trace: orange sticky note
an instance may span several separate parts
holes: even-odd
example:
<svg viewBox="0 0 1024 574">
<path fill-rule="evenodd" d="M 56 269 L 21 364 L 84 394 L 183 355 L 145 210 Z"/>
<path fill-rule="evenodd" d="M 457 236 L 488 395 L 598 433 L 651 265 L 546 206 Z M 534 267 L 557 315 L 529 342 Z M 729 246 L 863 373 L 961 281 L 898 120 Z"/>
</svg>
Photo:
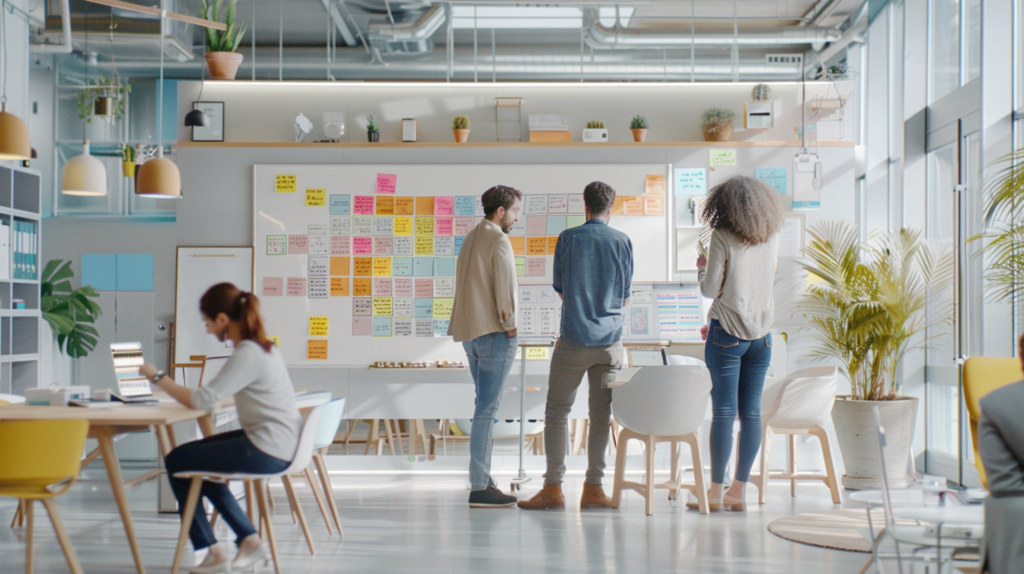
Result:
<svg viewBox="0 0 1024 574">
<path fill-rule="evenodd" d="M 350 276 L 350 257 L 346 256 L 336 256 L 330 258 L 330 267 L 329 272 L 330 276 Z"/>
<path fill-rule="evenodd" d="M 373 257 L 356 257 L 354 263 L 354 276 L 359 277 L 370 277 L 373 273 Z"/>
<path fill-rule="evenodd" d="M 508 236 L 511 243 L 514 255 L 522 256 L 525 255 L 525 237 L 519 236 Z"/>
<path fill-rule="evenodd" d="M 369 297 L 372 293 L 372 278 L 366 277 L 368 278 L 353 278 L 353 296 L 358 297 Z"/>
<path fill-rule="evenodd" d="M 434 215 L 434 208 L 435 198 L 432 196 L 415 197 L 415 215 L 432 216 Z"/>
<path fill-rule="evenodd" d="M 350 281 L 348 277 L 330 277 L 330 296 L 334 297 L 336 296 L 345 297 L 350 296 Z"/>
<path fill-rule="evenodd" d="M 307 360 L 327 360 L 328 356 L 328 340 L 308 340 L 307 353 Z"/>
<path fill-rule="evenodd" d="M 547 255 L 554 256 L 558 239 L 558 236 L 549 236 L 547 243 Z"/>
<path fill-rule="evenodd" d="M 531 256 L 546 255 L 547 249 L 547 237 L 528 237 L 527 239 L 526 254 Z"/>
<path fill-rule="evenodd" d="M 664 196 L 666 187 L 664 175 L 646 175 L 645 180 L 645 194 L 650 195 L 655 195 Z"/>
<path fill-rule="evenodd" d="M 394 200 L 394 215 L 414 215 L 414 198 L 405 196 L 397 196 L 393 198 Z"/>
<path fill-rule="evenodd" d="M 664 215 L 664 196 L 644 196 L 644 211 L 645 215 L 656 216 L 660 216 Z"/>
<path fill-rule="evenodd" d="M 623 215 L 629 216 L 634 215 L 644 215 L 644 197 L 630 196 L 623 199 Z"/>
<path fill-rule="evenodd" d="M 384 195 L 375 197 L 376 207 L 376 215 L 394 215 L 395 207 L 395 196 Z"/>
<path fill-rule="evenodd" d="M 617 196 L 614 201 L 612 209 L 612 215 L 623 215 L 623 208 L 624 202 L 622 196 Z"/>
</svg>

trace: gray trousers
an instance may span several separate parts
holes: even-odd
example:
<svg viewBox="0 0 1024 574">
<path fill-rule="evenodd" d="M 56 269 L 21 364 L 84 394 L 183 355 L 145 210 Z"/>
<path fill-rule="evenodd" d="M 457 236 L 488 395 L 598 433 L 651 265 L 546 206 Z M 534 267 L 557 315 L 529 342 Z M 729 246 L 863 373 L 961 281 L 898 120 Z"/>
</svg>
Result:
<svg viewBox="0 0 1024 574">
<path fill-rule="evenodd" d="M 612 393 L 610 389 L 603 387 L 604 376 L 608 371 L 621 365 L 622 353 L 621 341 L 608 346 L 580 346 L 559 338 L 555 345 L 550 364 L 549 385 L 545 415 L 545 447 L 547 464 L 544 485 L 561 485 L 566 468 L 565 463 L 567 444 L 567 418 L 575 400 L 577 390 L 586 372 L 589 382 L 589 416 L 590 424 L 587 448 L 588 462 L 586 483 L 601 486 L 605 465 L 604 459 L 609 437 Z"/>
</svg>

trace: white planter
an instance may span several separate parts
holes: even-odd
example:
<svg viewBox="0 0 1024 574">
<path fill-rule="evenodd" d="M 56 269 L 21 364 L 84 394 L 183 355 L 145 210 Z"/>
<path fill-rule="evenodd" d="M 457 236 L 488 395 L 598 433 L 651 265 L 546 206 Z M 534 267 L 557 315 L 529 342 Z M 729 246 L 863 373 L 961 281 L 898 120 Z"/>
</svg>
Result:
<svg viewBox="0 0 1024 574">
<path fill-rule="evenodd" d="M 879 446 L 876 422 L 873 412 L 874 407 L 878 407 L 886 436 L 885 461 L 889 488 L 905 488 L 913 484 L 913 478 L 907 473 L 918 405 L 918 398 L 906 397 L 891 401 L 866 401 L 852 400 L 847 397 L 838 397 L 831 412 L 845 469 L 842 481 L 844 488 L 852 490 L 877 489 L 881 487 L 881 466 L 878 453 Z"/>
<path fill-rule="evenodd" d="M 583 142 L 591 143 L 600 142 L 608 142 L 608 129 L 583 129 Z"/>
</svg>

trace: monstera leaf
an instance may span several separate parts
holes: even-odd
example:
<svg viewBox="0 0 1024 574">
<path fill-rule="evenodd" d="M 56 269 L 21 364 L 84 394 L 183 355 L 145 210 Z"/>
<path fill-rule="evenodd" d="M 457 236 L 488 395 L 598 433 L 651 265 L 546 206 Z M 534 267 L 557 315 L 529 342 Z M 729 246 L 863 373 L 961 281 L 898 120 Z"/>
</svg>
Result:
<svg viewBox="0 0 1024 574">
<path fill-rule="evenodd" d="M 73 291 L 70 280 L 75 276 L 68 260 L 50 260 L 43 271 L 41 286 L 41 309 L 43 318 L 48 322 L 52 329 L 60 350 L 73 358 L 84 357 L 95 348 L 99 338 L 99 334 L 93 325 L 102 312 L 99 305 L 90 299 L 98 297 L 98 293 L 89 284 Z"/>
</svg>

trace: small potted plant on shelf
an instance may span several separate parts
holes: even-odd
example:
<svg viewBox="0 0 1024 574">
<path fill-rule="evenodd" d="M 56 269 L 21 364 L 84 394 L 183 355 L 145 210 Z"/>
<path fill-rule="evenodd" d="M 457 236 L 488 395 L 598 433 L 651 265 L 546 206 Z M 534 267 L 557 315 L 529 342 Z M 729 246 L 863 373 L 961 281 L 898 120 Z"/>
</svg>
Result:
<svg viewBox="0 0 1024 574">
<path fill-rule="evenodd" d="M 633 136 L 635 142 L 645 142 L 648 130 L 648 123 L 644 116 L 638 114 L 631 119 L 630 126 Z"/>
<path fill-rule="evenodd" d="M 136 168 L 135 157 L 135 151 L 134 147 L 127 143 L 122 146 L 121 152 L 122 154 L 122 171 L 124 177 L 134 177 Z"/>
<path fill-rule="evenodd" d="M 246 26 L 237 26 L 236 21 L 236 0 L 230 0 L 225 11 L 223 7 L 223 0 L 218 0 L 211 6 L 208 0 L 203 0 L 201 12 L 202 18 L 218 22 L 223 22 L 227 29 L 222 31 L 211 28 L 205 28 L 206 51 L 204 58 L 209 68 L 212 79 L 234 80 L 238 69 L 244 56 L 236 51 L 246 30 Z"/>
<path fill-rule="evenodd" d="M 730 110 L 716 107 L 712 107 L 704 111 L 701 123 L 701 128 L 705 141 L 727 141 L 732 137 L 734 112 Z"/>
<path fill-rule="evenodd" d="M 457 143 L 464 143 L 468 141 L 470 130 L 470 120 L 465 116 L 457 116 L 453 119 L 452 128 L 455 140 Z"/>
<path fill-rule="evenodd" d="M 375 114 L 370 114 L 368 118 L 367 132 L 368 142 L 379 142 L 380 129 L 379 125 L 375 122 Z"/>
<path fill-rule="evenodd" d="M 586 125 L 586 127 L 583 132 L 583 142 L 608 142 L 608 131 L 605 129 L 602 121 L 589 121 Z"/>
<path fill-rule="evenodd" d="M 113 121 L 123 116 L 125 109 L 125 96 L 131 92 L 131 86 L 125 83 L 121 83 L 119 78 L 100 77 L 91 85 L 87 86 L 77 94 L 75 102 L 79 110 L 79 119 L 86 119 L 88 123 L 92 123 L 93 117 L 101 117 Z"/>
</svg>

